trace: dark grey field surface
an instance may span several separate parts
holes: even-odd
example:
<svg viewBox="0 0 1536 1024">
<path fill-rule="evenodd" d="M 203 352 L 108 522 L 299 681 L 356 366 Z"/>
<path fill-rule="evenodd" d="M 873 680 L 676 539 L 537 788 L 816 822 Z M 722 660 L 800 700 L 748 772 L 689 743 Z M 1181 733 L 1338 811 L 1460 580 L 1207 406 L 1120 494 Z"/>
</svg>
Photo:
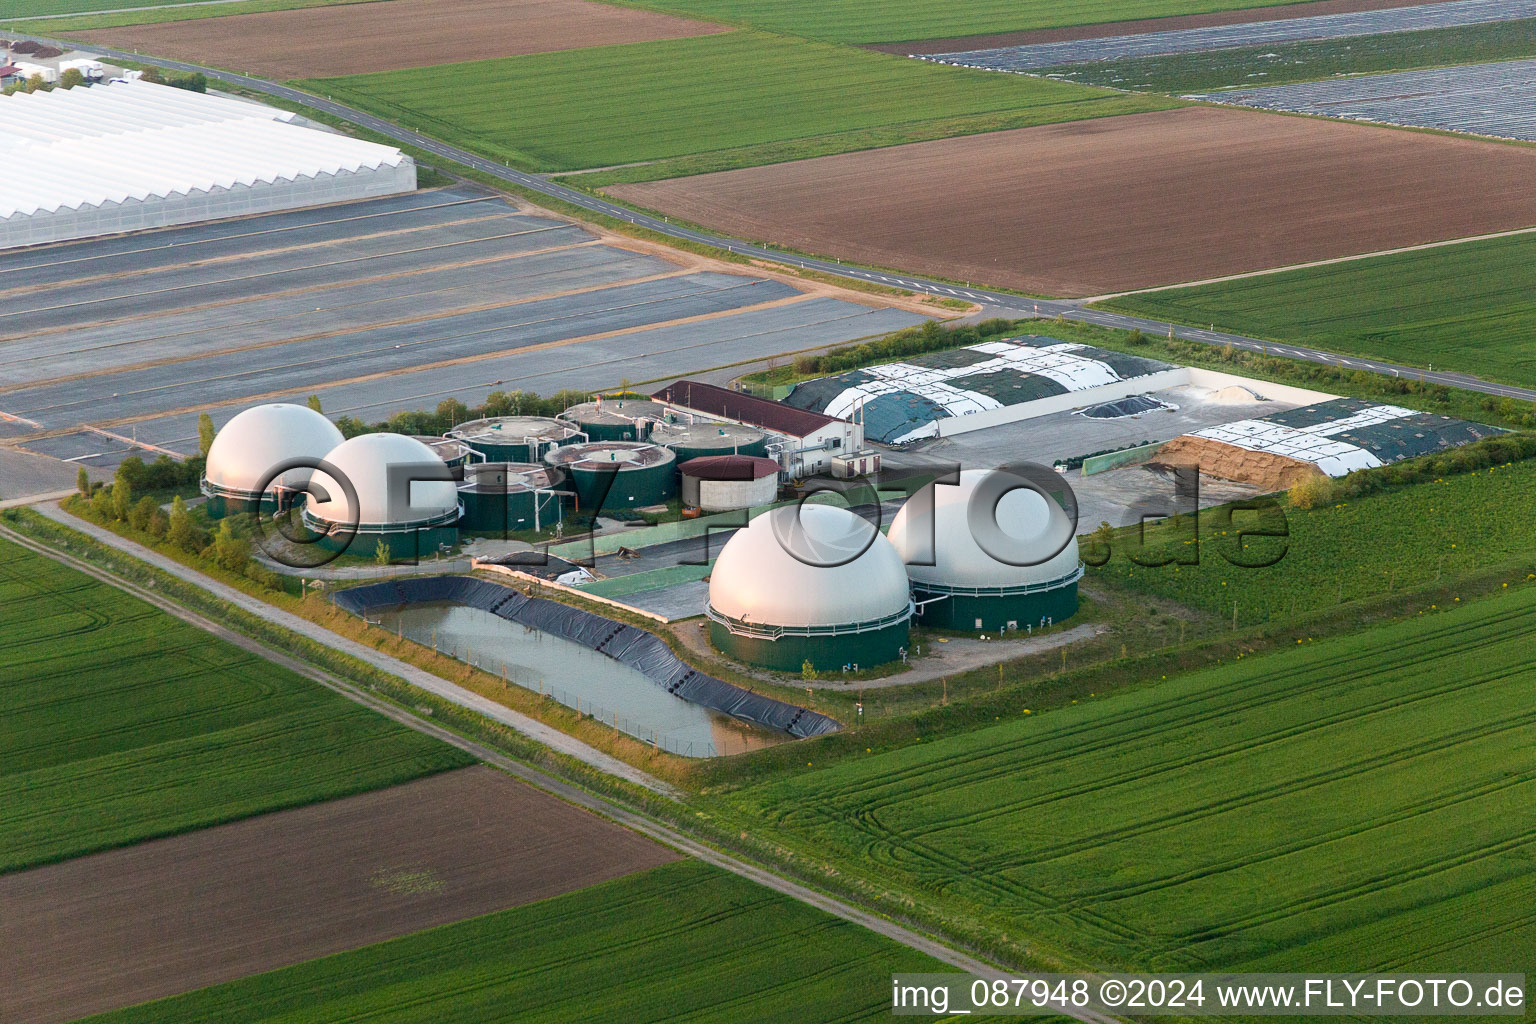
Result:
<svg viewBox="0 0 1536 1024">
<path fill-rule="evenodd" d="M 109 469 L 140 443 L 194 453 L 197 416 L 207 411 L 219 425 L 252 403 L 320 397 L 327 415 L 377 420 L 455 398 L 473 406 L 495 390 L 595 389 L 656 380 L 875 335 L 922 322 L 915 313 L 803 293 L 790 284 L 606 242 L 579 225 L 527 212 L 488 190 L 464 186 L 369 201 L 50 246 L 0 255 L 0 441 L 56 459 Z M 31 493 L 37 473 L 13 480 L 0 463 L 0 496 Z"/>
</svg>

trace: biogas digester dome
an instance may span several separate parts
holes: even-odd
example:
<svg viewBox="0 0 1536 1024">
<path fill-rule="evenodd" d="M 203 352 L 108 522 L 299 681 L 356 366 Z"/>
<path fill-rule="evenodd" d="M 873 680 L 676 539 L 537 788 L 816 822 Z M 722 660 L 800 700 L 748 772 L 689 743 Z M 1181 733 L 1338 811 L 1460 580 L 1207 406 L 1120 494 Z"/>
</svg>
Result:
<svg viewBox="0 0 1536 1024">
<path fill-rule="evenodd" d="M 1017 484 L 999 493 L 994 487 L 1010 487 L 1006 478 L 985 487 L 995 470 L 961 471 L 958 485 L 932 484 L 906 502 L 893 521 L 888 537 L 906 566 L 917 603 L 919 620 L 926 626 L 962 630 L 995 631 L 1062 622 L 1078 610 L 1077 583 L 1084 573 L 1069 518 L 1057 501 Z M 1036 564 L 1016 565 L 1013 561 L 1032 561 Z"/>
<path fill-rule="evenodd" d="M 313 470 L 292 469 L 272 479 L 273 469 L 294 458 L 322 459 L 343 442 L 343 435 L 327 417 L 307 407 L 289 404 L 267 404 L 249 408 L 236 415 L 217 433 L 208 453 L 201 491 L 207 498 L 207 512 L 213 518 L 253 511 L 273 512 L 284 501 L 284 497 L 302 489 Z"/>
<path fill-rule="evenodd" d="M 834 670 L 846 665 L 871 666 L 896 659 L 907 643 L 913 609 L 906 571 L 895 548 L 873 525 L 844 508 L 826 505 L 783 506 L 759 516 L 727 541 L 713 567 L 706 610 L 713 642 L 722 651 L 745 662 L 782 671 L 799 671 L 808 659 L 816 670 Z"/>
<path fill-rule="evenodd" d="M 302 518 L 307 528 L 325 535 L 318 543 L 333 550 L 344 549 L 366 557 L 373 555 L 380 540 L 389 547 L 392 558 L 414 558 L 433 554 L 440 545 L 457 543 L 460 512 L 457 488 L 450 470 L 430 447 L 411 437 L 388 432 L 359 435 L 341 443 L 324 458 L 349 481 L 357 502 L 355 510 L 346 488 L 323 471 L 314 472 L 313 485 L 324 494 L 310 493 Z"/>
</svg>

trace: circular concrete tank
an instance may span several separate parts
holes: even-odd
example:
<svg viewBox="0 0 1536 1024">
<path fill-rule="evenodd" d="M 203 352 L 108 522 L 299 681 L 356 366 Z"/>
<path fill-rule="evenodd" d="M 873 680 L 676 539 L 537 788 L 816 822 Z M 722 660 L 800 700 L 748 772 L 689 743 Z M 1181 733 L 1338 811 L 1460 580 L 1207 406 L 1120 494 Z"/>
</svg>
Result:
<svg viewBox="0 0 1536 1024">
<path fill-rule="evenodd" d="M 779 487 L 779 465 L 772 459 L 742 455 L 718 455 L 696 458 L 681 464 L 679 468 L 681 499 L 684 505 L 710 512 L 748 508 L 770 504 L 777 498 Z"/>
<path fill-rule="evenodd" d="M 462 440 L 489 462 L 506 463 L 536 463 L 541 461 L 549 449 L 564 444 L 588 440 L 575 424 L 554 418 L 527 416 L 507 416 L 468 421 L 449 431 L 447 436 Z"/>
<path fill-rule="evenodd" d="M 460 530 L 497 535 L 550 528 L 561 520 L 567 501 L 564 494 L 565 476 L 563 471 L 541 464 L 484 462 L 467 465 L 464 480 L 458 487 L 459 499 L 463 512 Z"/>
<path fill-rule="evenodd" d="M 664 404 L 646 399 L 628 398 L 603 398 L 592 402 L 571 407 L 560 414 L 560 419 L 573 423 L 593 441 L 647 441 L 653 424 L 664 418 L 668 410 Z"/>
<path fill-rule="evenodd" d="M 650 440 L 674 451 L 680 464 L 696 458 L 728 455 L 761 456 L 766 453 L 766 435 L 760 429 L 739 424 L 699 422 L 691 423 L 669 422 L 664 421 L 656 424 L 651 431 Z"/>
<path fill-rule="evenodd" d="M 547 453 L 544 460 L 549 466 L 564 470 L 576 495 L 579 510 L 588 513 L 602 510 L 629 509 L 664 503 L 677 494 L 676 457 L 667 448 L 639 442 L 605 441 L 562 446 Z"/>
</svg>

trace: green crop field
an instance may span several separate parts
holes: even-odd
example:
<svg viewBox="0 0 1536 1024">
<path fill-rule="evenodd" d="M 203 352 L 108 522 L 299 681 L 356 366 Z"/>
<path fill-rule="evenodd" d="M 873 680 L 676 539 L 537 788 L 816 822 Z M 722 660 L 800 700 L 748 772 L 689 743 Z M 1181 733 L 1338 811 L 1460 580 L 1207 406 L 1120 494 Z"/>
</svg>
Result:
<svg viewBox="0 0 1536 1024">
<path fill-rule="evenodd" d="M 473 762 L 458 749 L 410 731 L 311 682 L 221 641 L 105 584 L 6 542 L 0 546 L 0 717 L 0 872 L 264 812 L 376 788 Z"/>
<path fill-rule="evenodd" d="M 741 828 L 766 828 L 812 864 L 987 926 L 1043 959 L 1150 970 L 1297 970 L 1524 969 L 1536 956 L 1536 777 L 1530 752 L 1536 714 L 1536 591 L 1513 592 L 1463 608 L 1223 664 L 1143 688 L 847 761 L 718 797 L 742 816 Z"/>
<path fill-rule="evenodd" d="M 335 3 L 366 2 L 366 0 L 252 0 L 236 3 L 200 4 L 195 0 L 154 0 L 154 6 L 166 5 L 164 9 L 102 15 L 56 22 L 48 21 L 28 22 L 18 27 L 25 31 L 38 34 L 67 29 L 83 29 L 130 24 L 141 24 L 324 5 Z M 107 12 L 146 6 L 148 0 L 0 0 L 0 21 L 10 18 L 42 16 L 65 16 L 86 12 Z"/>
<path fill-rule="evenodd" d="M 936 3 L 931 0 L 840 0 L 834 4 L 818 0 L 646 0 L 635 5 L 711 20 L 748 25 L 762 29 L 842 42 L 867 43 L 921 40 L 1191 14 L 1272 6 L 1289 0 L 1076 0 L 1069 4 L 1053 0 L 959 0 L 949 3 Z"/>
<path fill-rule="evenodd" d="M 1057 66 L 1041 71 L 1070 82 L 1176 94 L 1329 79 L 1341 75 L 1364 74 L 1518 59 L 1536 54 L 1536 20 L 1529 19 L 1459 27 L 1295 43 L 1228 48 L 1208 51 Z"/>
<path fill-rule="evenodd" d="M 1525 234 L 1303 269 L 1209 285 L 1127 296 L 1106 302 L 1103 307 L 1269 339 L 1440 370 L 1456 370 L 1517 384 L 1536 385 L 1536 276 L 1536 234 Z"/>
<path fill-rule="evenodd" d="M 96 1024 L 194 1024 L 238 1020 L 244 1024 L 367 1020 L 381 1024 L 452 1021 L 458 1024 L 515 1020 L 527 1024 L 577 1021 L 781 1022 L 799 1024 L 889 1019 L 890 975 L 896 971 L 942 971 L 947 966 L 862 928 L 700 862 L 685 860 L 544 901 L 92 1019 Z"/>
<path fill-rule="evenodd" d="M 1157 109 L 1173 100 L 1125 95 L 1020 76 L 947 68 L 890 55 L 751 32 L 737 32 L 685 39 L 601 47 L 442 66 L 305 81 L 296 84 L 519 167 L 541 171 L 589 168 L 721 151 L 737 151 L 725 166 L 744 166 L 956 134 Z"/>
<path fill-rule="evenodd" d="M 1171 599 L 1229 620 L 1236 604 L 1238 625 L 1266 622 L 1387 593 L 1411 591 L 1480 574 L 1504 572 L 1517 583 L 1536 567 L 1530 523 L 1536 506 L 1536 462 L 1524 461 L 1346 500 L 1318 509 L 1236 513 L 1231 524 L 1217 526 L 1214 512 L 1202 512 L 1198 564 L 1146 567 L 1135 564 L 1123 549 L 1092 574 L 1111 577 L 1134 590 Z M 1286 538 L 1238 538 L 1238 531 L 1262 525 L 1262 518 L 1284 514 Z M 1197 550 L 1166 530 L 1169 547 Z M 1157 553 L 1158 529 L 1147 530 L 1149 548 Z M 1276 564 L 1245 568 L 1234 561 L 1258 565 L 1283 552 Z M 1177 535 L 1188 538 L 1188 519 Z"/>
</svg>

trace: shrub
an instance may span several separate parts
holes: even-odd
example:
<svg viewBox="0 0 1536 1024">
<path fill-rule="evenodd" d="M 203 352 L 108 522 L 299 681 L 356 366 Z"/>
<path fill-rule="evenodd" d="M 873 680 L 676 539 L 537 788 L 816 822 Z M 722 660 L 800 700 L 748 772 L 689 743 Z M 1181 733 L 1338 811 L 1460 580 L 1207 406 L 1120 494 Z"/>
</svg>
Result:
<svg viewBox="0 0 1536 1024">
<path fill-rule="evenodd" d="M 250 540 L 235 531 L 233 520 L 227 518 L 220 521 L 219 528 L 213 540 L 213 557 L 219 566 L 230 572 L 244 572 L 250 559 L 251 545 Z"/>
<path fill-rule="evenodd" d="M 1324 475 L 1319 474 L 1310 476 L 1291 487 L 1287 494 L 1287 499 L 1292 507 L 1305 510 L 1325 506 L 1333 501 L 1334 493 L 1334 480 Z"/>
<path fill-rule="evenodd" d="M 159 511 L 158 505 L 153 498 L 146 496 L 139 499 L 130 509 L 127 516 L 127 521 L 131 528 L 139 532 L 146 532 L 151 518 L 155 512 Z"/>
</svg>

